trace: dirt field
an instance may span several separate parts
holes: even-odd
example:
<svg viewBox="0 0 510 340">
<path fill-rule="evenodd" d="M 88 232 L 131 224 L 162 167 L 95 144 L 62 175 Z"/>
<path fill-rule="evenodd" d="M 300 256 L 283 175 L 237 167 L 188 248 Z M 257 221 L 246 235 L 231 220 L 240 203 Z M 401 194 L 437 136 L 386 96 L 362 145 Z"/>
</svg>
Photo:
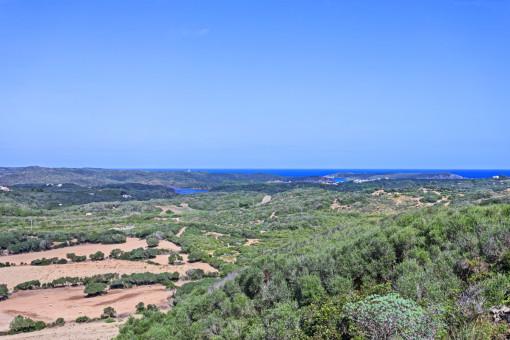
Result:
<svg viewBox="0 0 510 340">
<path fill-rule="evenodd" d="M 266 203 L 270 202 L 272 197 L 269 195 L 265 195 L 262 200 L 262 201 L 257 204 L 258 205 L 266 204 Z"/>
<path fill-rule="evenodd" d="M 174 236 L 178 237 L 182 237 L 180 236 L 186 231 L 186 227 L 182 227 L 184 228 L 181 228 L 177 234 Z"/>
<path fill-rule="evenodd" d="M 66 258 L 66 253 L 74 253 L 79 256 L 82 255 L 89 255 L 99 251 L 103 252 L 107 257 L 113 249 L 120 249 L 124 251 L 129 251 L 138 248 L 146 248 L 147 244 L 145 240 L 136 238 L 127 238 L 126 243 L 106 245 L 100 244 L 83 244 L 75 246 L 49 250 L 45 251 L 27 253 L 7 256 L 0 256 L 0 262 L 8 262 L 18 264 L 22 262 L 25 263 L 29 263 L 35 259 L 59 257 L 60 258 Z M 173 243 L 165 240 L 161 240 L 157 248 L 162 249 L 166 249 L 178 251 L 182 249 Z"/>
<path fill-rule="evenodd" d="M 69 287 L 18 292 L 12 295 L 6 300 L 0 302 L 0 330 L 8 330 L 9 324 L 16 315 L 20 315 L 47 322 L 52 322 L 61 316 L 67 321 L 75 320 L 78 316 L 87 316 L 91 318 L 99 317 L 106 306 L 112 306 L 118 314 L 134 313 L 136 304 L 142 301 L 146 304 L 153 304 L 169 308 L 168 298 L 172 295 L 172 291 L 168 291 L 161 285 L 135 287 L 128 289 L 109 290 L 105 295 L 86 299 L 82 287 Z"/>
<path fill-rule="evenodd" d="M 117 322 L 108 324 L 103 321 L 82 324 L 72 323 L 67 324 L 61 327 L 49 328 L 36 332 L 13 335 L 5 336 L 0 338 L 7 340 L 39 340 L 43 339 L 64 340 L 108 340 L 118 335 L 119 331 L 119 326 L 127 319 L 124 319 L 122 323 Z"/>
<path fill-rule="evenodd" d="M 189 213 L 196 210 L 190 208 L 188 203 L 182 203 L 181 202 L 180 207 L 174 205 L 164 206 L 156 206 L 154 207 L 159 208 L 163 211 L 159 214 L 162 215 L 166 214 L 169 210 L 176 214 L 184 214 Z"/>
<path fill-rule="evenodd" d="M 6 267 L 0 269 L 1 276 L 0 283 L 7 284 L 9 289 L 13 289 L 15 285 L 30 280 L 38 280 L 42 283 L 46 283 L 58 278 L 67 276 L 76 277 L 88 277 L 96 274 L 115 273 L 120 274 L 118 275 L 145 272 L 157 273 L 168 272 L 178 272 L 182 274 L 191 269 L 202 269 L 206 272 L 217 272 L 217 270 L 208 264 L 203 262 L 187 263 L 183 265 L 169 265 L 167 255 L 161 255 L 153 262 L 162 262 L 162 265 L 152 265 L 145 262 L 139 262 L 109 259 L 101 261 L 93 261 L 69 264 L 41 266 L 33 266 L 27 265 Z"/>
</svg>

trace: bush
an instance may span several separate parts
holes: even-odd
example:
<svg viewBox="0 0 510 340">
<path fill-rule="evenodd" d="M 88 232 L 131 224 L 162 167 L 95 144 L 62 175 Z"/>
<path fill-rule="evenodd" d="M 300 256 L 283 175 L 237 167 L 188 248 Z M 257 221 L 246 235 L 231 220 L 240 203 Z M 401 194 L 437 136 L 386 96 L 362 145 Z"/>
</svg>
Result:
<svg viewBox="0 0 510 340">
<path fill-rule="evenodd" d="M 103 283 L 91 283 L 87 285 L 84 290 L 84 293 L 87 294 L 87 297 L 91 297 L 104 294 L 106 293 L 105 290 L 107 286 L 107 284 Z"/>
<path fill-rule="evenodd" d="M 433 339 L 443 329 L 444 325 L 442 321 L 439 317 L 442 311 L 434 308 L 430 308 L 429 313 L 424 312 L 414 301 L 405 299 L 399 295 L 394 293 L 385 296 L 371 295 L 365 299 L 354 303 L 347 303 L 345 306 L 345 311 L 347 315 L 352 321 L 359 336 L 368 339 L 387 339 L 394 338 L 400 335 L 407 339 Z"/>
<path fill-rule="evenodd" d="M 98 251 L 95 253 L 90 255 L 89 258 L 93 261 L 105 260 L 104 259 L 104 253 L 100 251 Z"/>
<path fill-rule="evenodd" d="M 82 316 L 78 317 L 75 321 L 78 323 L 86 323 L 91 321 L 91 319 L 89 317 L 85 316 Z"/>
<path fill-rule="evenodd" d="M 6 284 L 0 284 L 0 301 L 8 298 L 8 290 Z"/>
<path fill-rule="evenodd" d="M 66 257 L 74 262 L 82 262 L 86 260 L 86 255 L 80 256 L 75 255 L 75 253 L 69 253 L 65 255 L 67 256 Z"/>
<path fill-rule="evenodd" d="M 65 323 L 64 319 L 62 318 L 57 318 L 55 322 L 54 323 L 55 325 L 60 326 L 64 325 Z"/>
<path fill-rule="evenodd" d="M 30 280 L 32 281 L 27 281 L 19 284 L 14 287 L 14 290 L 30 290 L 35 289 L 40 287 L 41 285 L 39 280 Z"/>
<path fill-rule="evenodd" d="M 36 322 L 29 318 L 26 318 L 18 314 L 10 324 L 9 329 L 10 327 L 10 334 L 14 334 L 24 332 L 30 332 L 38 330 L 40 330 L 46 327 L 45 323 L 41 321 Z"/>
<path fill-rule="evenodd" d="M 109 306 L 109 307 L 104 308 L 103 313 L 101 316 L 101 319 L 105 319 L 115 317 L 113 316 L 117 313 L 116 312 L 114 308 Z"/>
<path fill-rule="evenodd" d="M 169 264 L 173 265 L 176 264 L 176 260 L 181 261 L 183 260 L 183 257 L 178 254 L 171 254 L 168 258 L 168 260 Z"/>
<path fill-rule="evenodd" d="M 146 240 L 148 247 L 152 247 L 151 248 L 155 247 L 159 245 L 159 239 L 158 239 L 154 237 L 149 237 L 151 238 L 147 238 Z"/>
<path fill-rule="evenodd" d="M 110 253 L 109 257 L 115 259 L 117 259 L 121 257 L 124 252 L 120 249 L 116 248 L 117 249 L 113 249 Z"/>
<path fill-rule="evenodd" d="M 202 260 L 202 253 L 199 251 L 194 251 L 190 253 L 188 257 L 188 262 L 193 263 L 193 262 L 197 262 L 201 260 Z"/>
<path fill-rule="evenodd" d="M 115 322 L 115 319 L 111 318 L 108 318 L 104 321 L 107 323 L 111 323 Z"/>
<path fill-rule="evenodd" d="M 143 312 L 141 311 L 145 310 L 145 304 L 143 302 L 139 302 L 136 306 L 136 312 Z"/>
</svg>

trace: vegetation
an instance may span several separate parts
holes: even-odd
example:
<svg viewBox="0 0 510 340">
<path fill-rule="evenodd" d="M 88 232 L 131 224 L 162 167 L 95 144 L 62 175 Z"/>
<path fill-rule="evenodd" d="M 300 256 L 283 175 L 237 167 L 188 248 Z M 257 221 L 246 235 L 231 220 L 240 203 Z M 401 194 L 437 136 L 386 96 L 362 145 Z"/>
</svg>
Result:
<svg viewBox="0 0 510 340">
<path fill-rule="evenodd" d="M 77 194 L 89 179 L 74 170 L 29 169 L 25 176 L 13 171 L 5 173 L 3 178 L 29 180 L 31 175 L 45 173 L 45 181 L 11 185 L 12 191 L 0 195 L 2 218 L 0 222 L 0 249 L 13 254 L 69 246 L 68 259 L 74 262 L 85 261 L 87 256 L 73 254 L 72 246 L 83 243 L 122 244 L 128 236 L 146 239 L 147 247 L 125 251 L 113 249 L 109 258 L 133 261 L 148 261 L 163 253 L 171 265 L 202 261 L 218 269 L 219 273 L 208 274 L 198 268 L 182 273 L 150 273 L 156 266 L 147 265 L 147 273 L 97 275 L 89 278 L 64 277 L 42 284 L 35 280 L 16 285 L 15 290 L 85 285 L 85 293 L 94 296 L 111 289 L 123 289 L 141 285 L 162 284 L 175 291 L 171 309 L 163 314 L 153 305 L 138 304 L 135 309 L 144 316 L 140 319 L 128 319 L 117 339 L 382 339 L 505 339 L 510 333 L 507 323 L 495 321 L 490 310 L 510 306 L 510 182 L 504 179 L 444 179 L 442 174 L 435 176 L 391 176 L 387 179 L 362 178 L 370 181 L 361 183 L 347 182 L 331 185 L 301 180 L 288 183 L 264 183 L 277 178 L 260 176 L 251 177 L 168 174 L 163 175 L 146 172 L 84 171 L 93 178 L 101 178 L 93 192 L 101 201 L 82 200 Z M 131 185 L 122 182 L 128 180 L 150 186 L 153 180 L 192 185 L 188 187 L 212 189 L 207 193 L 166 197 L 156 195 L 145 201 L 135 197 L 113 201 L 113 186 L 128 185 L 122 190 L 131 195 Z M 62 185 L 75 202 L 56 207 L 49 195 L 64 195 L 52 179 L 70 179 Z M 182 247 L 181 254 L 155 248 L 163 239 Z M 161 215 L 160 206 L 182 207 L 181 202 L 190 206 L 181 213 Z M 55 264 L 62 260 L 44 258 L 33 261 L 33 265 Z M 104 260 L 105 253 L 88 254 L 91 260 Z M 103 318 L 109 321 L 115 312 L 105 308 Z M 194 280 L 179 287 L 173 285 L 178 279 Z M 270 201 L 260 205 L 265 195 L 271 195 Z M 147 198 L 153 188 L 146 187 Z M 184 226 L 185 232 L 176 236 Z"/>
</svg>

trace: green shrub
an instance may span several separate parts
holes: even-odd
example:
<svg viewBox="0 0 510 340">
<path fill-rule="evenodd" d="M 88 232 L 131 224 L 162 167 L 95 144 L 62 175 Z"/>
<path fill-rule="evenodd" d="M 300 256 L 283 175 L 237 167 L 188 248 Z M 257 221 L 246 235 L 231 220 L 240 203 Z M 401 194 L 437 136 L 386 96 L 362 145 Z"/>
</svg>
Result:
<svg viewBox="0 0 510 340">
<path fill-rule="evenodd" d="M 201 260 L 202 260 L 202 253 L 199 251 L 194 251 L 190 253 L 188 257 L 188 262 L 193 263 L 193 262 L 197 262 Z"/>
<path fill-rule="evenodd" d="M 107 286 L 107 284 L 103 283 L 91 283 L 87 285 L 84 290 L 84 293 L 87 294 L 87 297 L 91 297 L 104 294 L 106 293 L 105 290 Z"/>
<path fill-rule="evenodd" d="M 101 316 L 101 319 L 113 318 L 116 313 L 115 309 L 114 308 L 109 306 L 109 307 L 104 308 L 103 313 Z"/>
<path fill-rule="evenodd" d="M 86 323 L 91 321 L 91 319 L 89 317 L 85 316 L 82 316 L 78 317 L 75 321 L 78 323 Z"/>
<path fill-rule="evenodd" d="M 97 261 L 104 260 L 104 253 L 100 251 L 98 251 L 95 253 L 90 255 L 89 258 L 93 261 Z"/>
<path fill-rule="evenodd" d="M 159 239 L 158 239 L 154 237 L 151 237 L 146 239 L 147 245 L 147 246 L 152 248 L 158 246 L 159 244 Z"/>
<path fill-rule="evenodd" d="M 62 318 L 57 318 L 55 322 L 54 323 L 55 325 L 60 326 L 64 325 L 65 323 L 64 319 Z"/>
<path fill-rule="evenodd" d="M 38 330 L 40 330 L 46 327 L 45 323 L 41 321 L 36 322 L 29 318 L 26 318 L 18 314 L 10 324 L 9 329 L 10 329 L 9 333 L 14 334 L 24 332 L 30 332 Z"/>
<path fill-rule="evenodd" d="M 0 284 L 0 301 L 8 298 L 8 292 L 7 285 L 5 284 Z"/>
<path fill-rule="evenodd" d="M 39 280 L 30 280 L 32 281 L 27 281 L 19 284 L 14 287 L 14 290 L 30 290 L 35 289 L 40 287 L 41 285 Z"/>
</svg>

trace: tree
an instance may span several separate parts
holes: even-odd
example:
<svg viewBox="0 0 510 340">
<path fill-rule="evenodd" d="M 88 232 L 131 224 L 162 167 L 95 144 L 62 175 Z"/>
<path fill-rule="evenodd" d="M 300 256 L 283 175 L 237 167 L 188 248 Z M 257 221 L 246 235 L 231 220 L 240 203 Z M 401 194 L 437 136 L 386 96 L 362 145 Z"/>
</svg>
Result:
<svg viewBox="0 0 510 340">
<path fill-rule="evenodd" d="M 145 304 L 143 302 L 139 302 L 136 306 L 136 312 L 143 312 L 141 311 L 145 310 Z"/>
<path fill-rule="evenodd" d="M 10 324 L 10 334 L 14 334 L 22 332 L 30 332 L 38 330 L 40 330 L 46 327 L 45 323 L 41 321 L 36 322 L 29 318 L 26 318 L 18 314 Z"/>
<path fill-rule="evenodd" d="M 113 249 L 110 253 L 109 257 L 115 259 L 119 258 L 124 252 L 120 249 L 116 248 L 117 249 Z"/>
<path fill-rule="evenodd" d="M 87 297 L 91 297 L 104 294 L 106 293 L 105 290 L 107 286 L 107 284 L 103 283 L 91 283 L 87 285 L 84 290 L 84 293 L 87 294 Z"/>
</svg>

